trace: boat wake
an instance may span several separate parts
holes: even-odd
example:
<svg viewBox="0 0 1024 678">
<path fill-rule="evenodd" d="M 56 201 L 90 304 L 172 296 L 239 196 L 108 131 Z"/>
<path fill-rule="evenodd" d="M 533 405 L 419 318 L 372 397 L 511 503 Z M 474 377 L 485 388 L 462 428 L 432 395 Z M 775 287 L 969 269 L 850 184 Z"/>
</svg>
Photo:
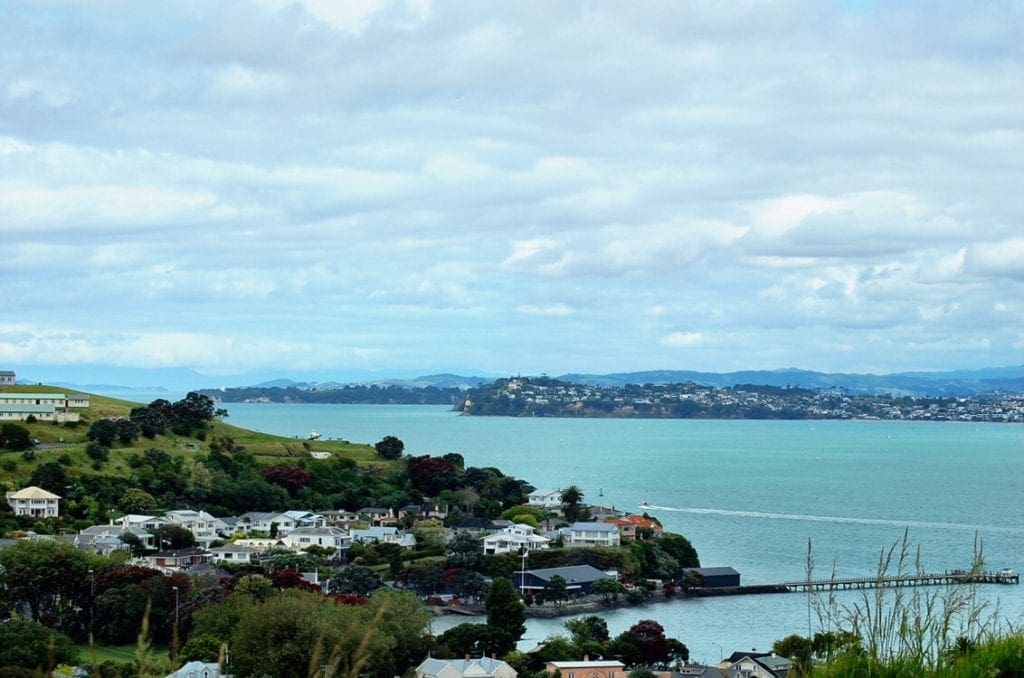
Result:
<svg viewBox="0 0 1024 678">
<path fill-rule="evenodd" d="M 756 519 L 797 521 L 891 526 L 896 527 L 913 527 L 939 529 L 948 529 L 1010 533 L 1022 533 L 1024 529 L 1016 527 L 977 525 L 943 522 L 913 521 L 873 518 L 867 518 L 781 513 L 690 507 L 670 507 L 645 504 L 644 509 L 652 510 L 687 513 L 691 514 L 724 516 Z"/>
</svg>

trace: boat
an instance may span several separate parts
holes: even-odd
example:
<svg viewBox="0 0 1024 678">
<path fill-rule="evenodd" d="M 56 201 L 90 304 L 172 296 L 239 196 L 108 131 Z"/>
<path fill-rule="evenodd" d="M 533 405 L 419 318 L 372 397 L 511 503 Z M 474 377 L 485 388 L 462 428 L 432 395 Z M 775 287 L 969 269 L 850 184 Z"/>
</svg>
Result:
<svg viewBox="0 0 1024 678">
<path fill-rule="evenodd" d="M 308 437 L 309 440 L 318 440 L 322 437 L 321 436 L 317 431 L 313 430 L 314 431 L 311 431 Z"/>
<path fill-rule="evenodd" d="M 650 508 L 650 505 L 645 501 L 641 501 L 639 505 L 639 508 L 646 509 L 646 508 Z"/>
</svg>

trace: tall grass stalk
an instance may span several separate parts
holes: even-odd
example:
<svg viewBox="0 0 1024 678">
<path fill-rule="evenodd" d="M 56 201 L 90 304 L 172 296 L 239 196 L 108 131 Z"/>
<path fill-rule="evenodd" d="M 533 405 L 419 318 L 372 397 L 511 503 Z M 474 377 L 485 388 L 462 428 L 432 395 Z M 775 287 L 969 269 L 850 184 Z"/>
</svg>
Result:
<svg viewBox="0 0 1024 678">
<path fill-rule="evenodd" d="M 918 675 L 922 672 L 936 670 L 950 663 L 950 649 L 957 645 L 958 639 L 990 640 L 998 636 L 998 608 L 978 599 L 977 586 L 971 575 L 981 575 L 984 570 L 983 544 L 976 536 L 971 564 L 964 582 L 941 586 L 902 586 L 861 589 L 852 602 L 842 602 L 833 587 L 825 597 L 819 592 L 808 605 L 814 608 L 821 632 L 837 630 L 850 632 L 860 639 L 861 651 L 858 658 L 851 657 L 838 663 L 854 661 L 860 666 L 859 675 Z M 907 529 L 901 539 L 880 552 L 875 577 L 879 582 L 894 577 L 925 574 L 919 549 L 912 548 Z M 807 568 L 808 582 L 812 579 L 814 563 L 809 542 Z M 870 668 L 884 665 L 890 668 L 881 674 Z M 833 566 L 832 580 L 837 579 Z M 838 668 L 828 656 L 828 662 Z"/>
</svg>

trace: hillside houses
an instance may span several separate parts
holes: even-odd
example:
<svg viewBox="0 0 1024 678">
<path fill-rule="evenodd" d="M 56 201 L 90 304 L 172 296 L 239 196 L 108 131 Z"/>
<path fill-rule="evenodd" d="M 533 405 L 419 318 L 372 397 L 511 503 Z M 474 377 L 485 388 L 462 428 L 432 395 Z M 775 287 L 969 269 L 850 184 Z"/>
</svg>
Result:
<svg viewBox="0 0 1024 678">
<path fill-rule="evenodd" d="M 43 393 L 25 393 L 0 390 L 0 421 L 25 421 L 31 417 L 40 422 L 68 423 L 80 421 L 80 411 L 89 407 L 89 396 L 85 394 Z"/>
</svg>

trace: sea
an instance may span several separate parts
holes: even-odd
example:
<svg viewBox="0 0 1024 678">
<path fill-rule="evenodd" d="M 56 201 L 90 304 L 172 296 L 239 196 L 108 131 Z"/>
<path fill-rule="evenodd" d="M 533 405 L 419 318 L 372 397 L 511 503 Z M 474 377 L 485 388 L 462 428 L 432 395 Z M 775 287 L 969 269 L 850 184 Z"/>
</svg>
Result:
<svg viewBox="0 0 1024 678">
<path fill-rule="evenodd" d="M 740 572 L 743 584 L 767 584 L 806 579 L 809 559 L 815 578 L 876 576 L 881 556 L 907 539 L 913 557 L 928 573 L 969 568 L 976 550 L 980 550 L 988 570 L 1024 568 L 1024 425 L 929 422 L 504 418 L 462 416 L 443 406 L 228 404 L 229 422 L 246 428 L 305 439 L 314 431 L 325 437 L 373 444 L 388 434 L 402 438 L 408 455 L 460 453 L 468 466 L 495 467 L 540 489 L 557 489 L 573 484 L 583 489 L 585 502 L 655 515 L 667 530 L 685 535 L 698 551 L 703 566 L 730 566 Z M 642 619 L 656 619 L 669 635 L 684 641 L 696 661 L 714 662 L 736 650 L 767 650 L 780 637 L 826 630 L 808 594 L 794 593 L 674 600 L 601 612 L 614 636 Z M 1004 629 L 1024 627 L 1024 589 L 1018 585 L 977 586 L 977 602 L 986 604 Z M 526 649 L 563 630 L 564 619 L 530 619 L 520 647 Z M 842 592 L 835 601 L 841 605 L 856 605 L 863 593 Z M 436 633 L 467 618 L 445 616 L 434 623 Z"/>
</svg>

